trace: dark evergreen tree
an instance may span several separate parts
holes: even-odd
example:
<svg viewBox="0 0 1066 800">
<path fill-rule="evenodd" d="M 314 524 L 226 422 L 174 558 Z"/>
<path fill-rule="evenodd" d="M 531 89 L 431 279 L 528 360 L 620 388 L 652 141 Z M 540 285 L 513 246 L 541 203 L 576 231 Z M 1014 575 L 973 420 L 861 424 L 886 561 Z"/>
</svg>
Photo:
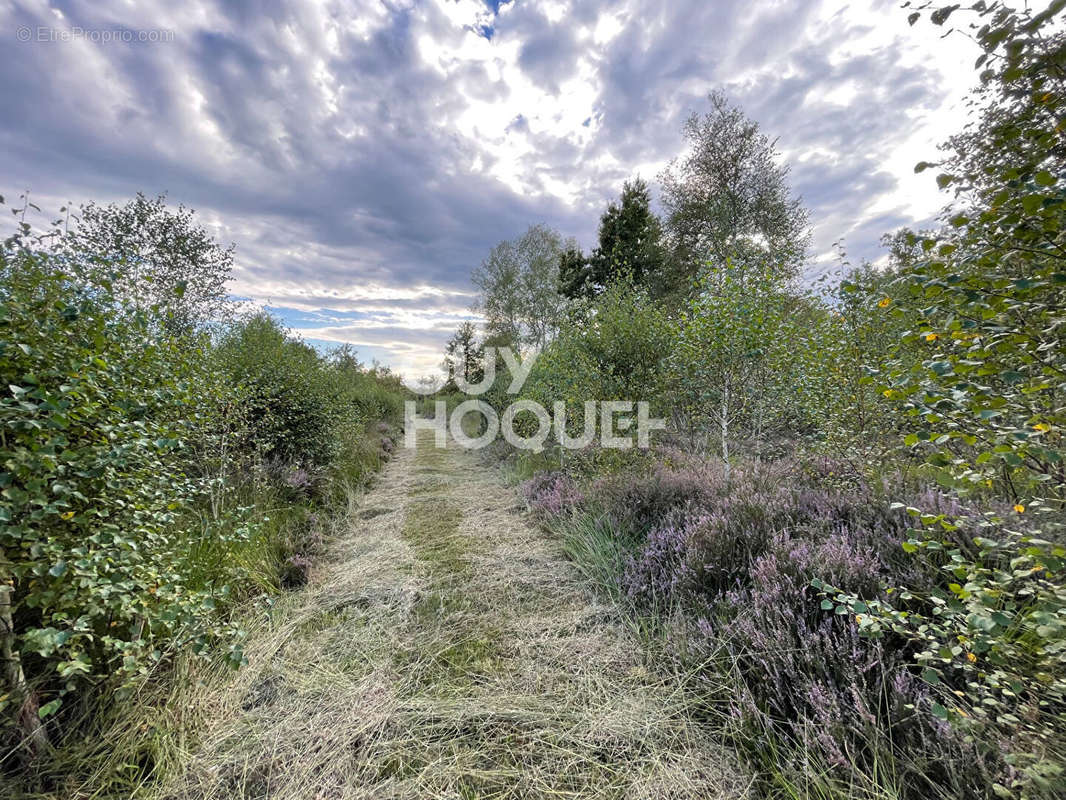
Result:
<svg viewBox="0 0 1066 800">
<path fill-rule="evenodd" d="M 464 322 L 449 341 L 445 349 L 445 369 L 449 372 L 449 376 L 461 375 L 467 383 L 476 383 L 480 381 L 484 373 L 484 346 L 478 342 L 475 326 L 469 322 Z"/>
<path fill-rule="evenodd" d="M 564 296 L 571 299 L 586 298 L 592 298 L 594 294 L 590 260 L 579 247 L 574 246 L 566 249 L 560 256 L 559 277 L 558 291 Z"/>
<path fill-rule="evenodd" d="M 635 286 L 654 284 L 661 278 L 665 261 L 663 248 L 661 243 L 662 229 L 659 219 L 650 208 L 650 194 L 646 183 L 638 178 L 624 184 L 619 200 L 610 204 L 601 217 L 598 246 L 588 258 L 580 250 L 570 249 L 563 253 L 560 262 L 560 292 L 569 298 L 596 297 L 625 275 Z"/>
</svg>

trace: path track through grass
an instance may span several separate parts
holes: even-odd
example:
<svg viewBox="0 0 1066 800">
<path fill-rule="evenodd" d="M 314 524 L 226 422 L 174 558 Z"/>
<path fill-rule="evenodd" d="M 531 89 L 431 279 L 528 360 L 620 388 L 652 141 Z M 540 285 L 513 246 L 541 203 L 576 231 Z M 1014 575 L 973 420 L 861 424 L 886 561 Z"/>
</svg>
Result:
<svg viewBox="0 0 1066 800">
<path fill-rule="evenodd" d="M 416 451 L 401 450 L 364 500 L 350 535 L 339 541 L 324 573 L 251 637 L 248 664 L 218 699 L 218 715 L 178 780 L 154 796 L 175 800 L 347 800 L 351 798 L 635 798 L 731 798 L 744 796 L 746 783 L 731 756 L 692 719 L 691 701 L 673 684 L 657 680 L 643 668 L 638 646 L 612 608 L 597 601 L 555 544 L 525 520 L 518 499 L 496 471 L 456 446 L 436 451 L 430 434 Z"/>
</svg>

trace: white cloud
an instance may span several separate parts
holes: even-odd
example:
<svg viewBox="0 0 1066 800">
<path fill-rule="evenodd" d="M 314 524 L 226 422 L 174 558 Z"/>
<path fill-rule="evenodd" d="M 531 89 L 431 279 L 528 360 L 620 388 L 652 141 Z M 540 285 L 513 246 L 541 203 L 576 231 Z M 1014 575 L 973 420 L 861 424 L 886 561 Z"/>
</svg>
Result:
<svg viewBox="0 0 1066 800">
<path fill-rule="evenodd" d="M 630 174 L 653 178 L 681 147 L 680 124 L 712 88 L 724 87 L 778 142 L 813 216 L 816 255 L 842 236 L 856 255 L 874 256 L 883 228 L 927 219 L 943 202 L 928 174 L 914 175 L 912 167 L 961 124 L 961 100 L 972 81 L 973 44 L 923 23 L 911 28 L 895 2 L 844 2 L 598 0 L 490 3 L 479 0 L 298 0 L 151 2 L 69 0 L 56 9 L 44 0 L 0 0 L 0 29 L 11 34 L 19 25 L 172 30 L 173 41 L 149 45 L 79 42 L 6 42 L 0 53 L 4 73 L 0 149 L 10 182 L 1 193 L 28 187 L 47 202 L 123 200 L 139 190 L 192 205 L 221 240 L 239 244 L 233 293 L 301 313 L 330 308 L 317 323 L 300 323 L 309 339 L 353 342 L 409 371 L 433 370 L 449 326 L 469 315 L 469 271 L 496 241 L 517 235 L 530 223 L 546 222 L 590 245 L 601 208 Z"/>
</svg>

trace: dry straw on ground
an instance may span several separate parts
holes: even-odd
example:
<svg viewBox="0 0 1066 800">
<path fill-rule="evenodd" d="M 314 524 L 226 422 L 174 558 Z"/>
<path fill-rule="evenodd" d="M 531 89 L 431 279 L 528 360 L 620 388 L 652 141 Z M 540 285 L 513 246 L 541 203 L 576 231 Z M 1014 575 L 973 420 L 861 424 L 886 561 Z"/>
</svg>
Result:
<svg viewBox="0 0 1066 800">
<path fill-rule="evenodd" d="M 357 798 L 732 798 L 746 795 L 746 782 L 734 761 L 694 718 L 692 702 L 676 681 L 657 680 L 644 669 L 638 647 L 611 607 L 600 604 L 554 545 L 524 520 L 498 473 L 457 448 L 437 452 L 428 438 L 416 452 L 402 450 L 352 516 L 352 531 L 337 541 L 329 564 L 313 583 L 266 619 L 248 643 L 249 666 L 234 677 L 206 682 L 194 701 L 212 709 L 213 719 L 177 779 L 153 796 L 170 800 L 353 800 Z"/>
</svg>

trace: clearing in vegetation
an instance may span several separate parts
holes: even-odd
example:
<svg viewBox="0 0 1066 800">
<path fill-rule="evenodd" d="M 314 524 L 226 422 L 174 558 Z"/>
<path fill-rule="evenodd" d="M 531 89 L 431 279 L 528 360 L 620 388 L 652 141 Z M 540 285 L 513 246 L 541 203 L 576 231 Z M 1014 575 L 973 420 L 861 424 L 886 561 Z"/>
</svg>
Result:
<svg viewBox="0 0 1066 800">
<path fill-rule="evenodd" d="M 430 433 L 417 451 L 401 450 L 366 497 L 350 536 L 338 542 L 328 567 L 296 600 L 296 604 L 247 642 L 248 666 L 202 701 L 218 705 L 217 721 L 205 733 L 182 775 L 156 795 L 177 800 L 288 798 L 733 798 L 746 796 L 748 783 L 729 752 L 707 734 L 693 699 L 675 679 L 659 679 L 644 668 L 640 647 L 612 608 L 597 601 L 555 544 L 527 523 L 513 493 L 495 470 L 455 446 L 435 451 Z"/>
</svg>

